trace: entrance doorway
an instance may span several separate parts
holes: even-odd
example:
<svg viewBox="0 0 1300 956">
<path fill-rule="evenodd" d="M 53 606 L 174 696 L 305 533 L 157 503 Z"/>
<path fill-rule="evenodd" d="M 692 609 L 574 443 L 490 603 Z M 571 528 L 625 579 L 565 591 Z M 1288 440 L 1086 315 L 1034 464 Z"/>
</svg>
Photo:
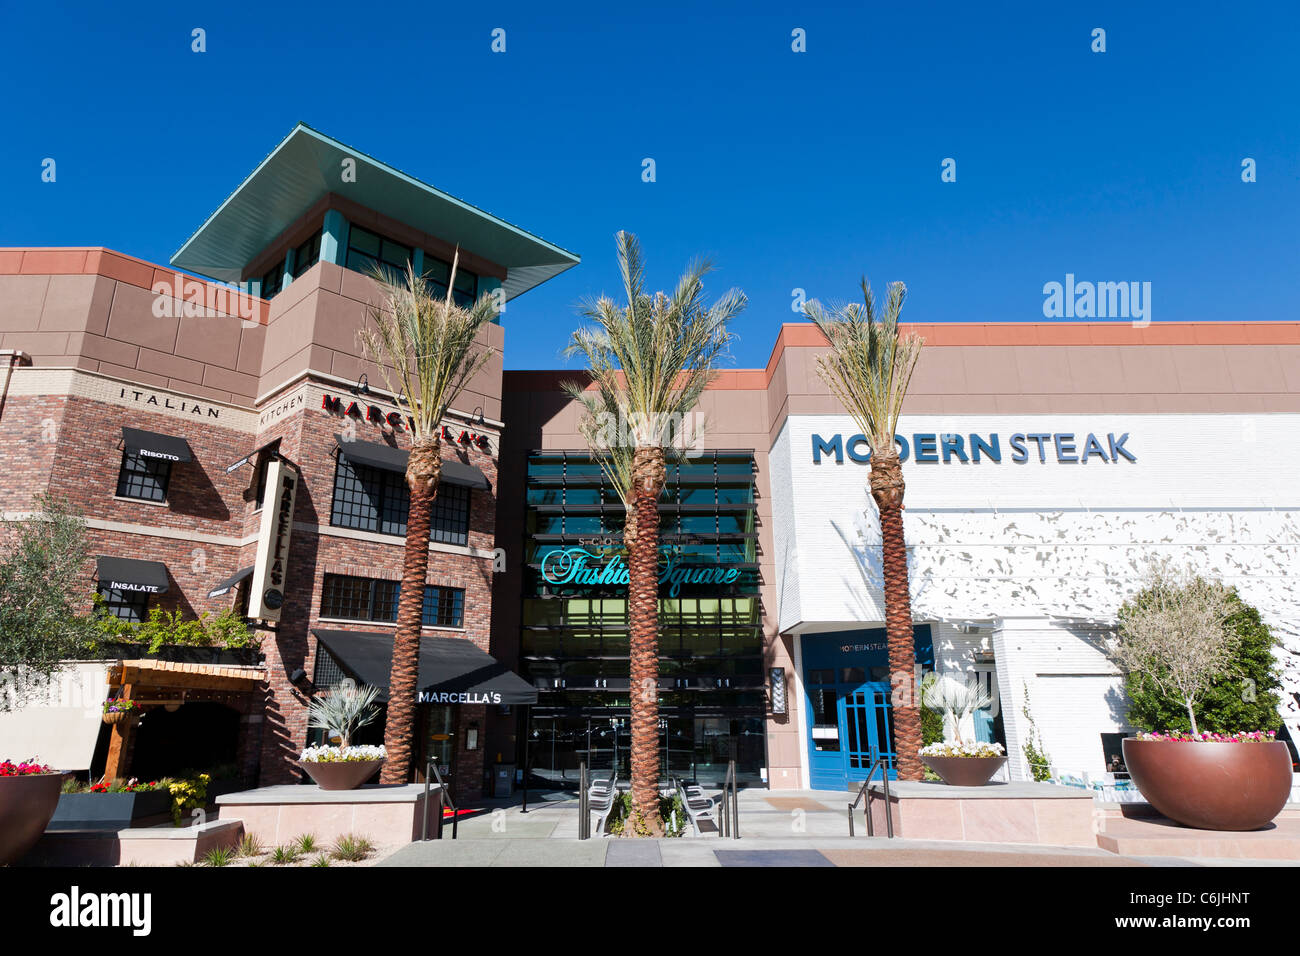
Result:
<svg viewBox="0 0 1300 956">
<path fill-rule="evenodd" d="M 812 789 L 843 790 L 855 781 L 864 781 L 875 760 L 883 757 L 891 780 L 896 777 L 890 677 L 885 629 L 859 630 L 802 635 L 801 640 L 810 781 Z M 928 624 L 913 628 L 918 662 L 923 664 L 933 655 Z"/>
</svg>

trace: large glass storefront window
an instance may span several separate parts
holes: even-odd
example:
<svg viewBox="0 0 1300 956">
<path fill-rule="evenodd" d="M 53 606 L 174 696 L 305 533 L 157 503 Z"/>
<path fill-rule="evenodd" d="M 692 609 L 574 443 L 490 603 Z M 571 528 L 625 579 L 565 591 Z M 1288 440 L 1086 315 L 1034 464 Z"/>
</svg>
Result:
<svg viewBox="0 0 1300 956">
<path fill-rule="evenodd" d="M 752 451 L 713 451 L 668 467 L 668 483 L 661 501 L 660 616 L 660 743 L 662 776 L 718 784 L 734 758 L 741 781 L 759 783 L 766 765 L 764 676 Z M 629 681 L 626 558 L 621 535 L 626 512 L 599 468 L 585 452 L 543 452 L 530 456 L 527 489 L 526 571 L 521 640 L 521 671 L 539 690 L 539 700 L 526 719 L 527 761 L 538 786 L 573 787 L 582 760 L 598 775 L 613 770 L 625 781 L 629 774 Z"/>
</svg>

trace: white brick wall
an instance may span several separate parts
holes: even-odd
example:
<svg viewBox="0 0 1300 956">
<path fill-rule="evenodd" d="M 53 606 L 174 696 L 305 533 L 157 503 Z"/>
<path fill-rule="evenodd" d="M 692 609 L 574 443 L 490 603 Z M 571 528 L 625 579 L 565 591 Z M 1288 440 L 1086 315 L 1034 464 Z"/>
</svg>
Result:
<svg viewBox="0 0 1300 956">
<path fill-rule="evenodd" d="M 1023 685 L 1028 685 L 1041 731 L 1055 764 L 1073 769 L 1102 769 L 1099 732 L 1122 730 L 1122 709 L 1106 699 L 1118 685 L 1116 671 L 1074 623 L 1113 624 L 1116 610 L 1139 586 L 1149 559 L 1163 557 L 1235 585 L 1281 639 L 1285 691 L 1300 691 L 1300 455 L 1298 415 L 1098 415 L 905 417 L 898 431 L 912 443 L 915 433 L 999 434 L 1003 462 L 917 464 L 913 457 L 903 466 L 907 485 L 905 521 L 916 621 L 999 623 L 993 639 L 1010 754 L 1019 763 Z M 771 452 L 779 620 L 782 631 L 883 621 L 878 523 L 867 489 L 869 465 L 825 457 L 813 464 L 811 435 L 851 437 L 857 430 L 848 416 L 798 416 L 787 419 Z M 1033 444 L 1028 463 L 1011 462 L 1010 435 L 1031 432 L 1099 435 L 1129 433 L 1127 447 L 1138 461 L 1061 463 L 1050 446 L 1042 463 Z M 938 664 L 963 670 L 970 650 L 952 628 L 939 628 Z M 1300 739 L 1300 709 L 1286 692 L 1282 716 Z M 1212 449 L 1215 468 L 1205 467 Z"/>
</svg>

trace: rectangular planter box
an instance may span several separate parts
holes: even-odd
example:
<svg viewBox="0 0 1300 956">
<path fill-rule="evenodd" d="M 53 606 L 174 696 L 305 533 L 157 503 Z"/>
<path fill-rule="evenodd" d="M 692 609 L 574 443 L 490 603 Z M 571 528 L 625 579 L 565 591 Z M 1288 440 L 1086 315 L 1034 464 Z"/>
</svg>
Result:
<svg viewBox="0 0 1300 956">
<path fill-rule="evenodd" d="M 96 793 L 62 794 L 47 830 L 92 829 L 124 829 L 142 823 L 164 822 L 170 820 L 171 796 L 165 790 L 134 793 Z"/>
</svg>

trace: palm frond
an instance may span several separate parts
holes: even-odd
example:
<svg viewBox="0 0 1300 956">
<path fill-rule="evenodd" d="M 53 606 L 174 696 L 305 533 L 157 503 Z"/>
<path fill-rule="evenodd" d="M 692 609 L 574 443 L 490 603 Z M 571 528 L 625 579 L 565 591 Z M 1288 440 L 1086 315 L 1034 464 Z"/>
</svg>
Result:
<svg viewBox="0 0 1300 956">
<path fill-rule="evenodd" d="M 748 301 L 742 291 L 731 289 L 712 305 L 705 305 L 703 279 L 712 269 L 705 259 L 691 263 L 671 294 L 644 292 L 644 262 L 637 238 L 621 231 L 616 238 L 622 283 L 627 305 L 619 305 L 607 296 L 584 301 L 579 313 L 592 324 L 576 329 L 564 354 L 585 358 L 598 397 L 587 413 L 618 412 L 626 423 L 633 447 L 659 447 L 672 452 L 671 431 L 691 414 L 734 338 L 727 325 L 744 309 Z"/>
<path fill-rule="evenodd" d="M 873 450 L 891 449 L 908 386 L 923 346 L 923 340 L 915 334 L 901 335 L 898 320 L 906 297 L 906 288 L 902 282 L 890 282 L 883 311 L 879 310 L 869 283 L 864 277 L 861 281 L 863 301 L 828 309 L 815 299 L 805 303 L 805 313 L 825 335 L 832 348 L 818 360 L 818 373 L 852 417 Z"/>
<path fill-rule="evenodd" d="M 358 334 L 367 358 L 376 363 L 388 391 L 394 394 L 413 422 L 413 440 L 437 434 L 438 426 L 466 385 L 491 359 L 491 351 L 476 345 L 479 332 L 495 318 L 497 310 L 494 297 L 486 291 L 469 309 L 455 302 L 452 292 L 459 263 L 459 250 L 455 251 L 446 293 L 434 293 L 425 278 L 417 275 L 409 261 L 404 275 L 379 265 L 368 273 L 378 283 L 381 301 L 367 306 L 368 326 Z"/>
</svg>

